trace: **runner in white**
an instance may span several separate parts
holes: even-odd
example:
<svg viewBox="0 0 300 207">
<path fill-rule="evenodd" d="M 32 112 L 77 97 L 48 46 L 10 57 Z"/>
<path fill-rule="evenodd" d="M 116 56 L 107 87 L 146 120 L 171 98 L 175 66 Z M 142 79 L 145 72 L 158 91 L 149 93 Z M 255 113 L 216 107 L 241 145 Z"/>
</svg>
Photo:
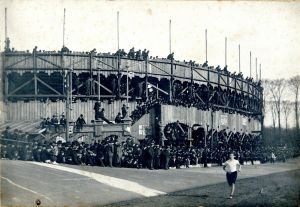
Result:
<svg viewBox="0 0 300 207">
<path fill-rule="evenodd" d="M 229 199 L 230 198 L 231 200 L 234 194 L 235 188 L 235 182 L 237 178 L 237 171 L 240 172 L 241 170 L 241 166 L 239 162 L 239 161 L 234 159 L 234 153 L 230 153 L 230 159 L 225 162 L 223 168 L 224 171 L 226 171 L 226 175 L 227 181 L 230 187 L 231 187 L 231 191 Z"/>
</svg>

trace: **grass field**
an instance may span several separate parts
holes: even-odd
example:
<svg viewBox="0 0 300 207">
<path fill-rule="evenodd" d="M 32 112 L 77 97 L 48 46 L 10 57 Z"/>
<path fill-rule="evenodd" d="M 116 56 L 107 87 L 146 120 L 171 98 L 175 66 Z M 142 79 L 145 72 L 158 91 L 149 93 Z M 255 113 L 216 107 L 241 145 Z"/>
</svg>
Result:
<svg viewBox="0 0 300 207">
<path fill-rule="evenodd" d="M 221 183 L 213 185 L 197 188 L 181 191 L 179 191 L 162 196 L 132 200 L 106 205 L 106 207 L 125 206 L 137 206 L 141 207 L 146 206 L 180 207 L 185 206 L 241 206 L 245 207 L 250 206 L 276 206 L 280 207 L 293 206 L 300 206 L 300 170 L 294 170 L 281 173 L 277 173 L 269 175 L 237 180 L 236 187 L 236 192 L 233 199 L 228 199 L 230 190 L 227 183 Z"/>
</svg>

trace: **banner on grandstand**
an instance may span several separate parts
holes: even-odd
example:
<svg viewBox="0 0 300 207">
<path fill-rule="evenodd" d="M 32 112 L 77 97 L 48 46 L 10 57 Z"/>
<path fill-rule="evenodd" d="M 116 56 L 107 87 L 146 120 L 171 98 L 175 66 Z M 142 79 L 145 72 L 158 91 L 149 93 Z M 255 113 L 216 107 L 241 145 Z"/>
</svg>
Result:
<svg viewBox="0 0 300 207">
<path fill-rule="evenodd" d="M 69 134 L 72 134 L 73 132 L 74 126 L 69 126 Z"/>
<path fill-rule="evenodd" d="M 228 124 L 228 115 L 221 115 L 220 118 L 220 125 L 224 125 L 227 126 Z"/>
<path fill-rule="evenodd" d="M 147 133 L 148 125 L 139 125 L 139 135 L 147 135 Z"/>
<path fill-rule="evenodd" d="M 247 118 L 244 118 L 243 116 L 242 120 L 242 124 L 243 126 L 247 126 Z"/>
</svg>

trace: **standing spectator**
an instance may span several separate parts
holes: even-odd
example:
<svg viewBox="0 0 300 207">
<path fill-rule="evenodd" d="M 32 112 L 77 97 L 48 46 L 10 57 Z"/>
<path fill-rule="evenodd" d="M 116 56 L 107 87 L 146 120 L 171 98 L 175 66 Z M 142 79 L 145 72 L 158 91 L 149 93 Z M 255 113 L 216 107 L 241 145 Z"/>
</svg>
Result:
<svg viewBox="0 0 300 207">
<path fill-rule="evenodd" d="M 58 130 L 58 119 L 56 115 L 53 115 L 52 120 L 51 118 L 51 123 L 54 127 L 55 128 L 55 132 L 59 131 Z"/>
<path fill-rule="evenodd" d="M 127 112 L 127 107 L 124 103 L 121 109 L 122 113 L 123 120 L 127 115 L 128 111 Z"/>
<path fill-rule="evenodd" d="M 160 168 L 160 164 L 161 150 L 159 146 L 160 145 L 156 145 L 154 149 L 154 169 L 158 169 Z"/>
<path fill-rule="evenodd" d="M 147 147 L 145 156 L 146 160 L 147 166 L 150 170 L 153 170 L 153 163 L 154 155 L 154 151 L 153 147 L 154 145 L 152 142 L 152 145 Z"/>
<path fill-rule="evenodd" d="M 76 128 L 80 131 L 82 131 L 84 123 L 85 125 L 86 123 L 83 117 L 83 114 L 81 114 L 80 117 L 79 116 L 76 122 Z"/>
<path fill-rule="evenodd" d="M 170 155 L 170 151 L 168 150 L 170 150 L 169 146 L 163 150 L 161 154 L 162 168 L 166 170 L 170 169 L 169 168 Z"/>
<path fill-rule="evenodd" d="M 114 148 L 113 143 L 109 143 L 106 147 L 107 159 L 109 167 L 113 167 L 113 162 Z"/>
<path fill-rule="evenodd" d="M 204 165 L 204 167 L 207 167 L 208 155 L 207 148 L 205 148 L 202 154 L 202 162 Z"/>
<path fill-rule="evenodd" d="M 274 164 L 276 160 L 276 156 L 275 156 L 274 152 L 271 152 L 271 163 L 273 163 Z"/>
<path fill-rule="evenodd" d="M 97 101 L 94 106 L 95 116 L 95 120 L 99 120 L 99 116 L 101 105 L 102 104 L 98 101 Z"/>
</svg>

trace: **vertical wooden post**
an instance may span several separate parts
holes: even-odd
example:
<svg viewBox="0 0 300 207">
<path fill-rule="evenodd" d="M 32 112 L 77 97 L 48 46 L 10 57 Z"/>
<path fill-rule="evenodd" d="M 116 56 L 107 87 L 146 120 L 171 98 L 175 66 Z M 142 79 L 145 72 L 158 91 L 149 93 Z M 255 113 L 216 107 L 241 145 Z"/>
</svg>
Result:
<svg viewBox="0 0 300 207">
<path fill-rule="evenodd" d="M 173 84 L 174 80 L 173 73 L 173 57 L 171 60 L 171 77 L 169 87 L 170 87 L 169 94 L 169 101 L 172 102 L 173 96 L 172 98 L 173 94 Z"/>
<path fill-rule="evenodd" d="M 148 100 L 148 56 L 145 61 L 145 70 L 146 74 L 145 77 L 145 82 L 146 96 L 146 100 Z"/>
<path fill-rule="evenodd" d="M 121 70 L 120 72 L 121 68 L 120 70 L 121 60 L 120 55 L 117 56 L 117 61 L 118 75 L 118 96 L 120 99 L 121 95 L 121 90 L 120 92 L 121 88 L 120 85 L 121 87 Z"/>
<path fill-rule="evenodd" d="M 247 90 L 248 100 L 248 104 L 247 111 L 251 110 L 250 109 L 250 92 L 249 94 L 250 88 L 250 82 L 248 79 L 247 83 L 247 87 L 248 85 Z"/>
<path fill-rule="evenodd" d="M 94 81 L 92 81 L 93 79 L 93 69 L 92 64 L 93 58 L 93 54 L 91 51 L 89 57 L 89 62 L 90 76 L 91 80 L 89 81 L 91 81 L 90 85 L 90 89 L 91 95 L 95 95 L 94 94 L 92 89 L 94 88 Z"/>
<path fill-rule="evenodd" d="M 38 93 L 37 82 L 37 62 L 36 53 L 36 49 L 34 49 L 33 52 L 33 61 L 34 77 L 34 93 L 35 101 Z"/>
<path fill-rule="evenodd" d="M 9 88 L 8 85 L 9 87 L 8 82 L 8 75 L 6 69 L 6 54 L 4 51 L 1 55 L 3 56 L 3 76 L 1 77 L 4 77 L 4 97 L 6 102 L 7 102 L 9 93 L 8 88 Z"/>
<path fill-rule="evenodd" d="M 126 99 L 127 107 L 129 107 L 129 73 L 128 68 L 129 68 L 127 65 L 126 69 L 127 68 L 126 83 Z"/>
<path fill-rule="evenodd" d="M 98 67 L 98 100 L 100 103 L 101 99 L 100 101 L 101 97 L 101 85 L 100 87 L 101 79 L 100 74 L 100 70 Z"/>
<path fill-rule="evenodd" d="M 212 132 L 211 143 L 211 149 L 213 149 L 214 145 L 214 138 L 213 133 L 214 135 L 213 130 L 214 126 L 213 128 L 214 118 L 214 114 L 213 116 L 214 113 L 212 108 L 211 110 L 211 128 Z"/>
<path fill-rule="evenodd" d="M 191 84 L 190 97 L 192 97 L 194 92 L 193 87 L 194 89 L 193 85 L 194 81 L 193 76 L 193 67 L 192 64 L 190 69 L 191 71 Z"/>
<path fill-rule="evenodd" d="M 69 109 L 70 107 L 69 100 L 70 102 L 69 97 L 69 74 L 65 67 L 64 52 L 61 52 L 61 68 L 64 73 L 63 78 L 63 84 L 65 99 L 65 104 L 66 122 L 66 127 L 65 136 L 67 142 L 69 139 L 69 126 L 70 118 Z"/>
</svg>

